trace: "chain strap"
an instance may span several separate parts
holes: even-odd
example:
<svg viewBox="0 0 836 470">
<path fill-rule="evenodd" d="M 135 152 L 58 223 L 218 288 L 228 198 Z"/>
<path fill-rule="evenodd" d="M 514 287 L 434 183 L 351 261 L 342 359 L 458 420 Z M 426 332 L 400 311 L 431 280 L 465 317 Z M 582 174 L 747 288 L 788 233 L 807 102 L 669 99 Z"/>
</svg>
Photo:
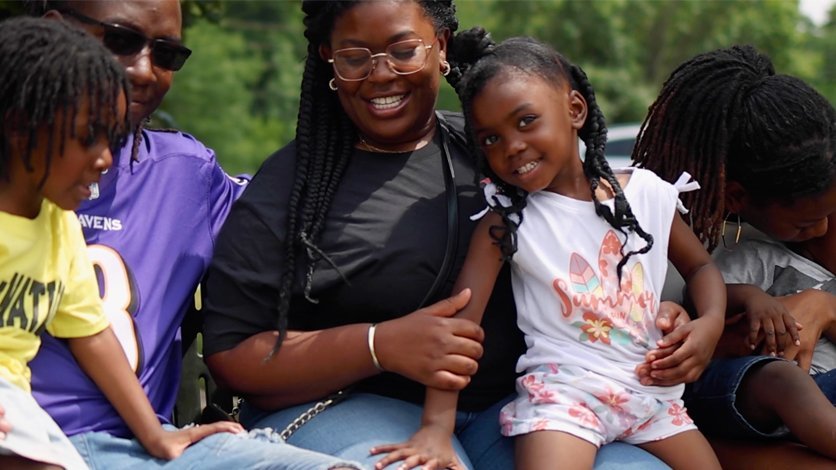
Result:
<svg viewBox="0 0 836 470">
<path fill-rule="evenodd" d="M 279 434 L 282 440 L 286 441 L 292 434 L 309 421 L 328 408 L 345 398 L 347 394 L 347 390 L 340 390 L 325 399 L 314 404 L 314 405 L 303 412 L 286 426 Z"/>
</svg>

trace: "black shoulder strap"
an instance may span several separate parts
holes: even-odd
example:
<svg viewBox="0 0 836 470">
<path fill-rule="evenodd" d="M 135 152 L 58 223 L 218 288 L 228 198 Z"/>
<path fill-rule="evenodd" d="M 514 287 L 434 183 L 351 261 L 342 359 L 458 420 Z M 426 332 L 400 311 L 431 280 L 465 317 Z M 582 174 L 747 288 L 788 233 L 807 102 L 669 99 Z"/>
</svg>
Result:
<svg viewBox="0 0 836 470">
<path fill-rule="evenodd" d="M 456 254 L 458 243 L 458 207 L 457 190 L 455 182 L 455 175 L 451 155 L 449 149 L 449 140 L 457 138 L 443 115 L 437 110 L 436 114 L 441 132 L 441 148 L 448 216 L 447 221 L 447 236 L 445 252 L 441 267 L 431 287 L 417 308 L 421 308 L 427 305 L 437 294 L 439 289 L 449 277 Z"/>
</svg>

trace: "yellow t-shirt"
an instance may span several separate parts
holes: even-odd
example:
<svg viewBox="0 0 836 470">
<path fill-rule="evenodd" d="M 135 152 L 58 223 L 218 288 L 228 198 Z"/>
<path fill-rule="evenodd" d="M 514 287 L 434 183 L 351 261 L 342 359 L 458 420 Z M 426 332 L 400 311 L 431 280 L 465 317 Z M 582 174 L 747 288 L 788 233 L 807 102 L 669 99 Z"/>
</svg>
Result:
<svg viewBox="0 0 836 470">
<path fill-rule="evenodd" d="M 91 336 L 110 326 L 101 305 L 94 269 L 87 256 L 87 250 L 79 222 L 74 212 L 63 210 L 45 199 L 37 218 L 29 219 L 0 211 L 0 376 L 29 392 L 31 373 L 27 365 L 36 354 L 41 344 L 40 335 L 45 329 L 55 337 L 71 338 Z"/>
</svg>

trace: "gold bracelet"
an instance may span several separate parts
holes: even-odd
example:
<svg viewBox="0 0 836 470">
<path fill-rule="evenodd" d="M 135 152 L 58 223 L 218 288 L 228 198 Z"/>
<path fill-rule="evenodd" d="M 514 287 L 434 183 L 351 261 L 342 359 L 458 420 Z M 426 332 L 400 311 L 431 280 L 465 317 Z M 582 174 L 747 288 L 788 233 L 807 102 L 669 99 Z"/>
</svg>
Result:
<svg viewBox="0 0 836 470">
<path fill-rule="evenodd" d="M 369 326 L 367 338 L 369 351 L 374 365 L 379 371 L 384 371 L 384 369 L 381 365 L 376 354 L 374 344 L 376 325 L 377 324 L 373 323 Z"/>
</svg>

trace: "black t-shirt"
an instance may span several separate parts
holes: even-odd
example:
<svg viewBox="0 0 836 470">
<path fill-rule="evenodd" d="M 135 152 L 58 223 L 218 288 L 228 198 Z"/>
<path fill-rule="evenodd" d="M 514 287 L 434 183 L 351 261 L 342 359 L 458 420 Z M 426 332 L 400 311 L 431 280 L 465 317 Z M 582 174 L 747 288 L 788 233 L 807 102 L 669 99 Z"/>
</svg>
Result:
<svg viewBox="0 0 836 470">
<path fill-rule="evenodd" d="M 337 191 L 317 246 L 330 257 L 351 284 L 346 284 L 326 261 L 317 262 L 310 295 L 319 303 L 309 303 L 302 294 L 302 272 L 295 286 L 289 317 L 290 330 L 315 330 L 355 323 L 384 321 L 413 312 L 430 289 L 441 266 L 447 242 L 447 203 L 441 146 L 442 133 L 439 129 L 432 143 L 411 153 L 383 154 L 355 150 Z M 286 211 L 294 176 L 295 146 L 291 143 L 267 159 L 233 208 L 219 236 L 207 280 L 204 334 L 204 348 L 207 355 L 232 348 L 254 334 L 276 329 L 279 278 L 284 257 L 282 243 L 285 235 Z M 462 410 L 482 410 L 514 391 L 515 362 L 525 347 L 517 325 L 508 267 L 501 274 L 482 322 L 486 334 L 484 354 L 477 374 L 460 396 L 459 405 Z M 477 223 L 468 218 L 487 206 L 478 188 L 472 158 L 455 139 L 449 139 L 458 203 L 458 238 L 452 272 L 431 303 L 449 295 L 464 260 L 471 235 Z M 389 372 L 357 383 L 357 389 L 422 403 L 424 386 Z M 459 115 L 447 115 L 450 124 L 460 130 L 462 121 Z"/>
</svg>

